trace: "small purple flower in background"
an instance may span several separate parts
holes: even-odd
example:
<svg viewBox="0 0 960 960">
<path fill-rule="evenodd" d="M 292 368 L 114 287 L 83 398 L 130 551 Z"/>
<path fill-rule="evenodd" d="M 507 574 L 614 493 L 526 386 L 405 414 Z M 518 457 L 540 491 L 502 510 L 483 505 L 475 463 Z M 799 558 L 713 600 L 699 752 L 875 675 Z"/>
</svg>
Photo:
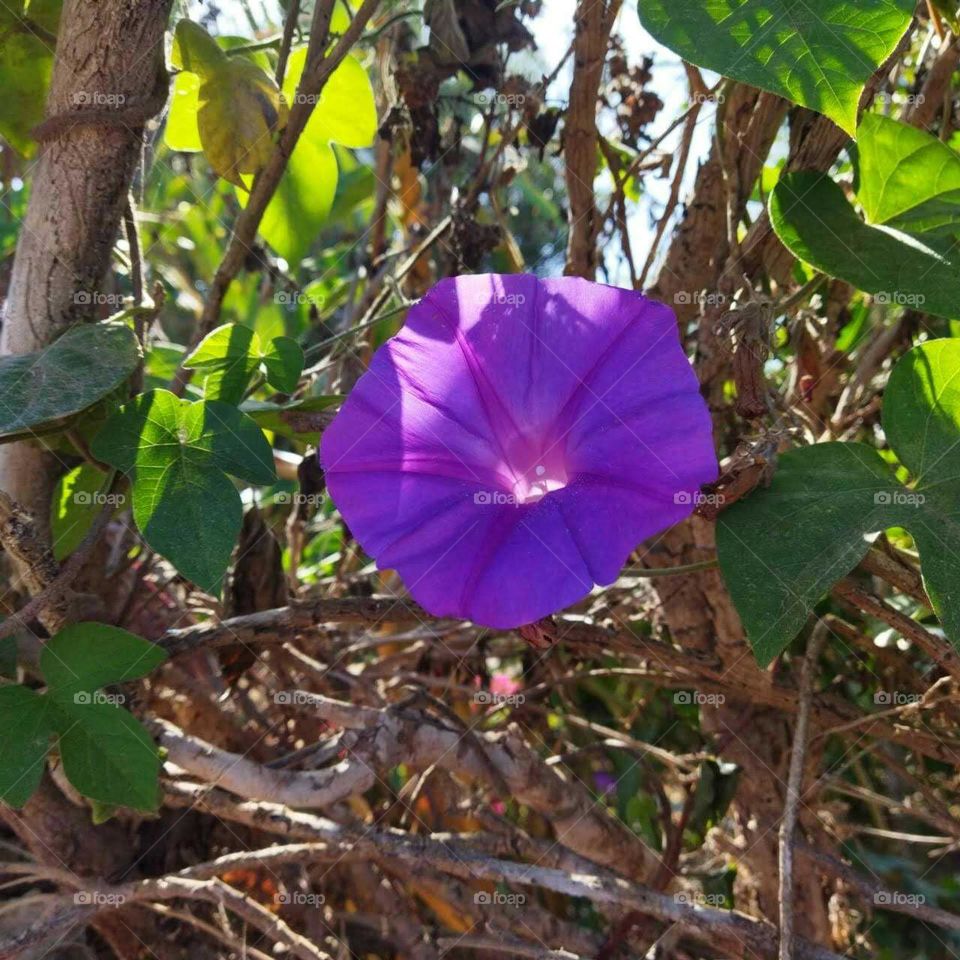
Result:
<svg viewBox="0 0 960 960">
<path fill-rule="evenodd" d="M 717 477 L 710 417 L 680 343 L 674 313 L 637 293 L 573 278 L 539 280 L 530 275 L 478 275 L 440 281 L 409 313 L 404 329 L 378 351 L 322 438 L 321 455 L 330 494 L 353 534 L 381 569 L 396 568 L 414 599 L 433 615 L 468 619 L 501 630 L 529 623 L 583 599 L 595 585 L 612 584 L 632 550 L 642 541 L 692 513 L 700 486 Z"/>
<path fill-rule="evenodd" d="M 601 794 L 607 796 L 611 796 L 616 792 L 617 786 L 617 779 L 613 774 L 604 771 L 594 772 L 594 782 L 596 790 Z"/>
</svg>

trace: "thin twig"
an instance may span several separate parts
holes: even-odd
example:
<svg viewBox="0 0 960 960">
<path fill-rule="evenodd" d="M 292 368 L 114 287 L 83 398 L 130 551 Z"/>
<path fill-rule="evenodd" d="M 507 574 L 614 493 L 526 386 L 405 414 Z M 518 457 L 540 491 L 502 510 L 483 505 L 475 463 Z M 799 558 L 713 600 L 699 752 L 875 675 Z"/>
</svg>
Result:
<svg viewBox="0 0 960 960">
<path fill-rule="evenodd" d="M 779 869 L 779 917 L 780 923 L 779 960 L 793 960 L 794 952 L 793 869 L 793 847 L 802 793 L 807 743 L 814 683 L 820 651 L 829 630 L 823 620 L 817 622 L 811 633 L 802 665 L 799 692 L 799 706 L 790 761 L 784 812 L 779 831 L 778 857 Z"/>
</svg>

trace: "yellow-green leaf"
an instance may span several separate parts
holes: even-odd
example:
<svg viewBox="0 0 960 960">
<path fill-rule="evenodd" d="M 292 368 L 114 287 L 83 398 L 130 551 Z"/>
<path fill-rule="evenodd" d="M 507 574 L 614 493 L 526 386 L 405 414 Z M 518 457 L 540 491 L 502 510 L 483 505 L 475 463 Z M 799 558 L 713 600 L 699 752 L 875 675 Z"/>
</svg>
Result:
<svg viewBox="0 0 960 960">
<path fill-rule="evenodd" d="M 181 70 L 174 78 L 170 107 L 164 133 L 164 141 L 170 149 L 183 152 L 200 152 L 202 147 L 197 117 L 199 106 L 198 96 L 200 85 L 200 77 L 196 74 Z"/>
<path fill-rule="evenodd" d="M 273 150 L 273 133 L 285 124 L 287 112 L 286 105 L 274 81 L 256 64 L 241 57 L 228 59 L 224 66 L 202 81 L 198 93 L 199 107 L 197 118 L 203 150 L 214 171 L 237 186 L 244 187 L 243 174 L 255 175 L 264 166 Z"/>
</svg>

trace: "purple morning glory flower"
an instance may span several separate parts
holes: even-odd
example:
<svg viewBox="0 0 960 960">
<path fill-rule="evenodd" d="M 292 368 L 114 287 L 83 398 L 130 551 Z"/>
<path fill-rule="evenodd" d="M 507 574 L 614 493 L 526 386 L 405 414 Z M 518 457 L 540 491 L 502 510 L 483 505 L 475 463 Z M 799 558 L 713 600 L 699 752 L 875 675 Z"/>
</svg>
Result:
<svg viewBox="0 0 960 960">
<path fill-rule="evenodd" d="M 401 332 L 378 350 L 323 437 L 320 452 L 330 494 L 356 539 L 382 568 L 396 568 L 414 599 L 433 615 L 463 618 L 494 628 L 511 628 L 535 621 L 585 597 L 595 584 L 610 585 L 637 544 L 692 513 L 700 486 L 717 478 L 710 417 L 681 344 L 672 311 L 634 292 L 571 278 L 539 280 L 530 275 L 477 275 L 440 281 L 410 312 Z"/>
</svg>

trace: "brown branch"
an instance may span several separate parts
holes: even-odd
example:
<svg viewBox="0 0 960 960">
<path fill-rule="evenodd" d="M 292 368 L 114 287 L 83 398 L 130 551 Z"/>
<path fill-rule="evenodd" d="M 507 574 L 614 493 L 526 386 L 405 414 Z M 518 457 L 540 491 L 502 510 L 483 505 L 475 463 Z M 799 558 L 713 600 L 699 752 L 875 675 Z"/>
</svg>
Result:
<svg viewBox="0 0 960 960">
<path fill-rule="evenodd" d="M 427 837 L 406 835 L 389 841 L 390 855 L 408 864 L 414 871 L 428 865 L 470 882 L 483 880 L 526 886 L 536 886 L 572 897 L 582 897 L 597 903 L 631 908 L 677 926 L 681 931 L 733 957 L 752 956 L 771 958 L 776 957 L 776 930 L 769 924 L 738 912 L 702 907 L 624 880 L 605 870 L 589 874 L 572 874 L 554 869 L 477 855 Z M 327 845 L 289 844 L 233 854 L 161 878 L 96 889 L 99 895 L 121 903 L 179 897 L 204 899 L 223 904 L 272 936 L 288 944 L 297 956 L 310 960 L 324 955 L 307 942 L 314 953 L 304 948 L 304 939 L 263 908 L 255 904 L 221 881 L 208 879 L 228 869 L 271 867 L 294 863 L 305 864 L 328 858 L 331 852 Z M 797 960 L 842 960 L 836 953 L 804 940 L 797 942 Z M 384 835 L 370 830 L 385 847 Z"/>
<path fill-rule="evenodd" d="M 56 582 L 60 571 L 49 545 L 38 529 L 33 517 L 5 493 L 0 490 L 0 542 L 6 552 L 17 564 L 19 571 L 28 590 L 36 598 L 42 597 L 49 587 Z M 52 633 L 61 628 L 67 621 L 67 603 L 59 590 L 45 596 L 28 615 L 36 615 L 45 628 Z M 14 619 L 14 626 L 7 628 L 11 633 L 25 618 L 22 610 L 19 620 Z"/>
<path fill-rule="evenodd" d="M 833 589 L 832 593 L 868 614 L 886 623 L 899 632 L 939 665 L 942 669 L 956 680 L 960 680 L 960 654 L 947 642 L 928 631 L 914 620 L 894 608 L 883 600 L 873 597 L 850 579 L 842 579 Z"/>
<path fill-rule="evenodd" d="M 156 641 L 172 658 L 200 648 L 213 649 L 239 644 L 256 647 L 282 644 L 333 623 L 376 625 L 382 623 L 432 625 L 439 635 L 455 625 L 450 621 L 437 620 L 413 602 L 397 598 L 370 597 L 301 601 L 288 606 L 222 621 L 169 630 Z M 693 650 L 683 650 L 626 629 L 618 630 L 555 617 L 556 637 L 561 644 L 586 651 L 591 655 L 610 653 L 638 658 L 693 685 L 725 693 L 737 690 L 739 699 L 795 714 L 799 709 L 797 691 L 762 674 L 740 662 L 726 672 L 714 656 Z M 864 715 L 838 695 L 824 693 L 814 699 L 816 726 L 823 728 L 858 720 L 864 724 L 858 735 L 869 735 L 902 745 L 941 762 L 960 764 L 960 746 L 925 730 L 909 729 Z"/>
<path fill-rule="evenodd" d="M 598 139 L 596 120 L 598 93 L 611 32 L 622 0 L 585 0 L 578 3 L 575 21 L 574 66 L 564 138 L 566 181 L 569 204 L 569 230 L 565 274 L 593 280 L 597 266 L 597 242 L 600 226 L 594 190 L 597 161 Z"/>
<path fill-rule="evenodd" d="M 482 760 L 474 750 L 463 751 L 463 734 L 420 711 L 363 707 L 317 695 L 302 695 L 319 718 L 359 734 L 346 760 L 322 771 L 274 770 L 185 734 L 171 724 L 156 721 L 160 741 L 173 764 L 242 796 L 303 807 L 322 807 L 373 786 L 378 777 L 401 762 L 422 770 L 434 765 L 457 775 L 479 780 L 490 780 L 489 765 L 494 767 L 517 801 L 531 807 L 552 823 L 558 841 L 581 856 L 635 878 L 651 877 L 659 862 L 655 854 L 619 820 L 610 816 L 579 781 L 573 780 L 545 762 L 523 741 L 515 727 L 500 735 L 477 735 L 488 755 Z"/>
<path fill-rule="evenodd" d="M 792 960 L 794 954 L 793 895 L 793 848 L 802 794 L 812 696 L 820 651 L 829 631 L 824 621 L 818 621 L 811 634 L 802 664 L 799 692 L 799 708 L 791 753 L 784 811 L 779 832 L 779 897 L 780 925 L 779 960 Z"/>
</svg>

